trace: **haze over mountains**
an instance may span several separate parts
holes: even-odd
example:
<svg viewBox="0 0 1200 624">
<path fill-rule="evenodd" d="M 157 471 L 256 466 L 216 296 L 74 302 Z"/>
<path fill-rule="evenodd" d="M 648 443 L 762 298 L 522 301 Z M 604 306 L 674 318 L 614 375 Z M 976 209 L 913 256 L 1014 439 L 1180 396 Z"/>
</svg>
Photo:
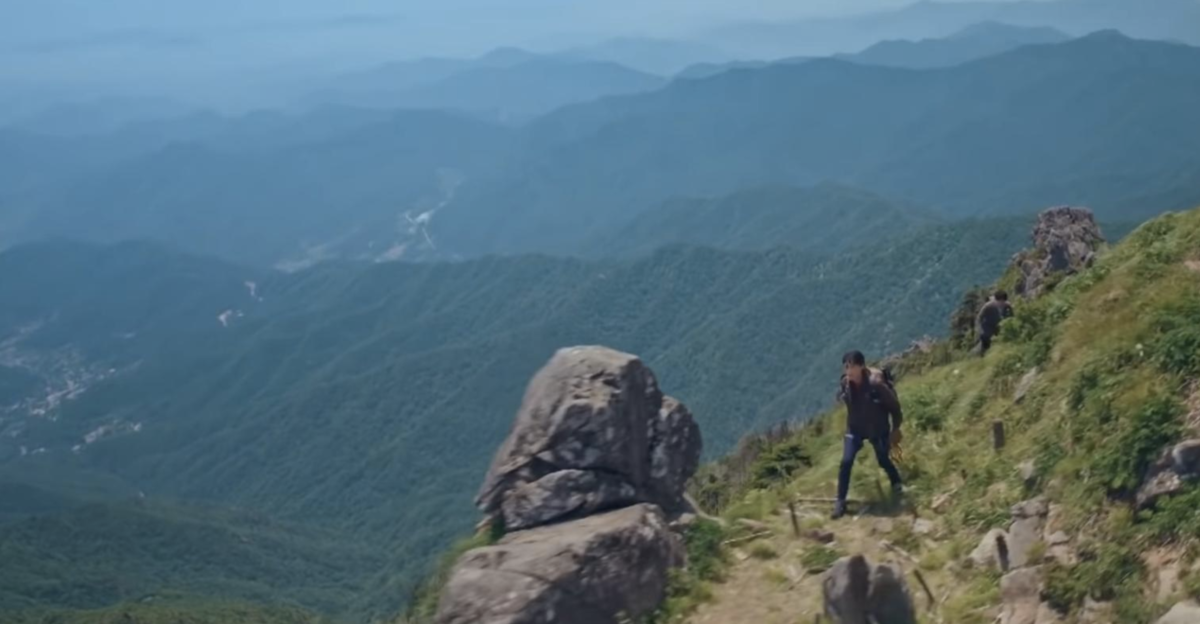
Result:
<svg viewBox="0 0 1200 624">
<path fill-rule="evenodd" d="M 1051 204 L 1088 204 L 1114 239 L 1150 216 L 1200 205 L 1200 46 L 1196 2 L 1156 0 L 1151 8 L 1117 0 L 928 4 L 835 18 L 688 25 L 685 35 L 615 32 L 545 43 L 490 41 L 492 52 L 367 55 L 403 18 L 310 16 L 243 27 L 269 41 L 371 31 L 362 47 L 255 75 L 181 63 L 179 85 L 154 80 L 149 48 L 175 61 L 214 46 L 236 58 L 244 40 L 201 19 L 202 36 L 152 25 L 109 39 L 57 38 L 0 50 L 0 58 L 38 58 L 45 75 L 0 108 L 0 618 L 98 617 L 99 609 L 126 602 L 180 604 L 215 621 L 245 607 L 260 622 L 392 620 L 437 553 L 474 523 L 469 494 L 509 425 L 527 377 L 559 346 L 599 343 L 641 355 L 700 421 L 710 457 L 724 453 L 749 431 L 815 413 L 828 406 L 841 353 L 853 347 L 881 357 L 943 327 L 967 290 L 992 282 L 1027 239 L 1033 213 Z M 63 80 L 79 50 L 136 55 L 159 94 Z"/>
</svg>

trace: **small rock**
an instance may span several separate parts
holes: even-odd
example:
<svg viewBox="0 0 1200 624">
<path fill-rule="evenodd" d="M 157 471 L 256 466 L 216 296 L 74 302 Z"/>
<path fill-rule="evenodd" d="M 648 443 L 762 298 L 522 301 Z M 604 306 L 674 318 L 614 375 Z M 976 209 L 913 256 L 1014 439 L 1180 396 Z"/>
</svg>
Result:
<svg viewBox="0 0 1200 624">
<path fill-rule="evenodd" d="M 892 533 L 895 527 L 893 520 L 889 518 L 884 518 L 876 521 L 872 528 L 873 532 L 877 534 L 884 535 Z"/>
<path fill-rule="evenodd" d="M 1007 543 L 1008 537 L 1007 533 L 1000 529 L 993 529 L 986 534 L 974 551 L 969 555 L 969 559 L 977 568 L 986 569 L 990 568 L 1006 572 L 1009 568 L 1009 559 Z"/>
<path fill-rule="evenodd" d="M 1017 404 L 1022 403 L 1037 380 L 1040 372 L 1038 367 L 1034 367 L 1024 375 L 1018 384 L 1014 393 L 1013 401 Z"/>
<path fill-rule="evenodd" d="M 803 534 L 804 536 L 814 541 L 825 544 L 832 543 L 836 538 L 834 533 L 828 530 L 816 529 L 812 529 Z"/>
<path fill-rule="evenodd" d="M 1146 479 L 1138 490 L 1136 499 L 1139 509 L 1152 508 L 1160 497 L 1178 494 L 1183 491 L 1187 483 L 1200 478 L 1200 438 L 1182 442 L 1165 451 L 1149 471 Z"/>
<path fill-rule="evenodd" d="M 1046 541 L 1048 545 L 1053 546 L 1063 545 L 1070 542 L 1070 538 L 1064 531 L 1058 531 L 1046 537 Z"/>
<path fill-rule="evenodd" d="M 1016 569 L 1035 563 L 1030 560 L 1030 554 L 1036 544 L 1042 541 L 1044 527 L 1046 518 L 1049 512 L 1049 507 L 1045 499 L 1039 497 L 1014 505 L 1011 510 L 1014 519 L 1008 531 L 1008 537 L 1009 561 L 1011 568 Z"/>
<path fill-rule="evenodd" d="M 1030 459 L 1022 462 L 1018 464 L 1017 469 L 1020 476 L 1026 487 L 1032 487 L 1036 482 L 1036 464 L 1034 460 Z"/>
<path fill-rule="evenodd" d="M 746 518 L 736 520 L 737 524 L 755 532 L 767 532 L 771 530 L 769 526 L 762 522 Z"/>
<path fill-rule="evenodd" d="M 1001 614 L 999 620 L 999 624 L 1037 624 L 1041 605 L 1041 568 L 1034 567 L 1012 571 L 1001 578 Z"/>
<path fill-rule="evenodd" d="M 1079 624 L 1108 624 L 1116 621 L 1113 604 L 1109 602 L 1098 602 L 1089 597 L 1085 600 L 1077 620 Z"/>
<path fill-rule="evenodd" d="M 1176 604 L 1165 616 L 1158 620 L 1156 624 L 1195 624 L 1200 622 L 1200 605 L 1192 601 L 1187 601 Z"/>
<path fill-rule="evenodd" d="M 913 533 L 920 536 L 929 536 L 934 534 L 937 528 L 935 523 L 929 519 L 918 518 L 914 520 L 912 528 Z"/>
</svg>

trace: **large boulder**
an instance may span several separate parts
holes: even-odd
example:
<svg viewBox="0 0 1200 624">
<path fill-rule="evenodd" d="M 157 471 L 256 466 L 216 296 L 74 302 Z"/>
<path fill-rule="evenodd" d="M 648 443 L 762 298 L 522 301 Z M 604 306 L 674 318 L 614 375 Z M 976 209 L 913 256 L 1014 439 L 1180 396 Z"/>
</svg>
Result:
<svg viewBox="0 0 1200 624">
<path fill-rule="evenodd" d="M 622 616 L 636 620 L 656 608 L 665 595 L 669 568 L 683 564 L 683 547 L 678 537 L 670 530 L 661 511 L 654 505 L 641 504 L 576 520 L 509 534 L 496 545 L 472 550 L 460 557 L 442 593 L 436 619 L 437 624 L 617 624 Z"/>
<path fill-rule="evenodd" d="M 1013 520 L 1007 532 L 1007 542 L 1010 568 L 1015 569 L 1040 563 L 1031 559 L 1035 545 L 1043 542 L 1046 520 L 1049 513 L 1049 507 L 1045 499 L 1035 498 L 1015 505 L 1011 508 L 1011 512 Z"/>
<path fill-rule="evenodd" d="M 1057 274 L 1068 274 L 1076 272 L 1091 265 L 1099 248 L 1105 240 L 1092 212 L 1086 208 L 1062 206 L 1042 211 L 1033 231 L 1033 248 L 1019 253 L 1013 259 L 1013 264 L 1019 269 L 1021 276 L 1016 288 L 1016 293 L 1028 297 L 1035 297 L 1046 288 L 1051 277 Z"/>
<path fill-rule="evenodd" d="M 1177 494 L 1184 490 L 1187 484 L 1200 478 L 1200 439 L 1194 439 L 1177 444 L 1163 452 L 1158 461 L 1152 466 L 1137 493 L 1136 501 L 1139 508 L 1152 507 L 1160 497 Z"/>
<path fill-rule="evenodd" d="M 502 517 L 507 529 L 524 529 L 584 516 L 599 511 L 640 502 L 654 503 L 670 513 L 682 509 L 685 484 L 698 468 L 702 445 L 699 429 L 686 406 L 662 394 L 654 374 L 635 356 L 603 347 L 577 347 L 559 350 L 530 382 L 511 433 L 498 452 L 475 502 L 487 516 Z"/>
<path fill-rule="evenodd" d="M 873 565 L 860 554 L 838 560 L 825 574 L 822 582 L 825 612 L 834 624 L 869 624 L 875 622 L 894 624 L 916 624 L 914 604 L 900 568 L 885 564 Z"/>
</svg>

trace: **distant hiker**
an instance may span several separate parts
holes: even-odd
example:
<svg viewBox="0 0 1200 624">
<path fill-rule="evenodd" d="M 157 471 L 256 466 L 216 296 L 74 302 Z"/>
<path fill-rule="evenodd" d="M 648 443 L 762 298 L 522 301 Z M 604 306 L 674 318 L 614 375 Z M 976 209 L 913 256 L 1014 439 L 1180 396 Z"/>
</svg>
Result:
<svg viewBox="0 0 1200 624">
<path fill-rule="evenodd" d="M 981 356 L 986 354 L 990 348 L 994 337 L 998 334 L 1001 322 L 1013 315 L 1013 308 L 1009 302 L 1007 293 L 999 289 L 988 302 L 980 309 L 977 319 Z"/>
<path fill-rule="evenodd" d="M 846 433 L 843 442 L 843 455 L 839 472 L 837 497 L 833 514 L 834 519 L 842 517 L 845 513 L 851 475 L 855 458 L 866 442 L 871 444 L 878 462 L 889 478 L 893 492 L 898 495 L 902 492 L 902 479 L 890 456 L 891 447 L 898 446 L 902 438 L 900 428 L 903 418 L 899 400 L 888 375 L 883 371 L 866 368 L 864 353 L 852 350 L 844 355 L 839 399 L 847 405 Z"/>
</svg>

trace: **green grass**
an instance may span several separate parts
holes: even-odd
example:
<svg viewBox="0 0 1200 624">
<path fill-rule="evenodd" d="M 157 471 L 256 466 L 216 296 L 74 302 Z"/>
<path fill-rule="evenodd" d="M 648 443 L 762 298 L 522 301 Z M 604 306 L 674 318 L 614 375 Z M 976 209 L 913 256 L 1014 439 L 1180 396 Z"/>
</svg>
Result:
<svg viewBox="0 0 1200 624">
<path fill-rule="evenodd" d="M 842 555 L 839 551 L 828 546 L 818 544 L 807 547 L 803 550 L 800 556 L 800 562 L 808 573 L 813 574 L 828 570 Z"/>
</svg>

